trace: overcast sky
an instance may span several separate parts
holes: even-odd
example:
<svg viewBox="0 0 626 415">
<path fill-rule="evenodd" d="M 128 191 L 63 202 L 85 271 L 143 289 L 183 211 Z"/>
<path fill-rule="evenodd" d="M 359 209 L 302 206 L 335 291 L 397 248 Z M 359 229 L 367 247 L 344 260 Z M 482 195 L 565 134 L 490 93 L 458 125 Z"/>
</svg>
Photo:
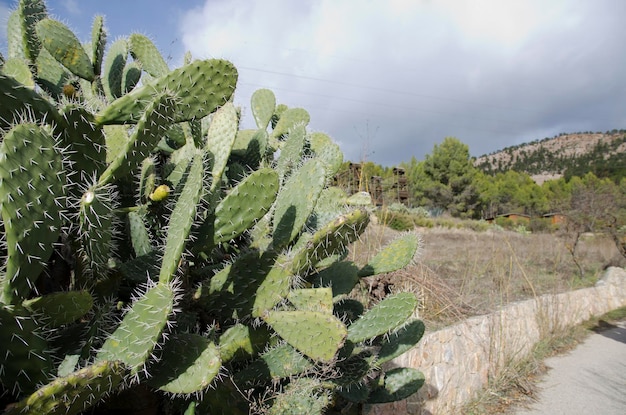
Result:
<svg viewBox="0 0 626 415">
<path fill-rule="evenodd" d="M 280 103 L 307 109 L 311 115 L 311 130 L 328 132 L 341 146 L 348 160 L 369 160 L 389 167 L 415 156 L 419 161 L 448 135 L 467 143 L 473 156 L 564 132 L 597 131 L 626 128 L 626 0 L 200 0 L 80 0 L 48 0 L 49 11 L 74 29 L 82 40 L 88 40 L 93 14 L 104 14 L 112 39 L 137 31 L 151 36 L 172 67 L 179 66 L 187 49 L 197 58 L 225 58 L 237 65 L 240 75 L 235 102 L 244 109 L 244 128 L 254 127 L 249 112 L 249 99 L 253 91 L 264 86 L 274 91 Z M 6 15 L 13 1 L 0 0 L 1 42 L 6 44 Z"/>
</svg>

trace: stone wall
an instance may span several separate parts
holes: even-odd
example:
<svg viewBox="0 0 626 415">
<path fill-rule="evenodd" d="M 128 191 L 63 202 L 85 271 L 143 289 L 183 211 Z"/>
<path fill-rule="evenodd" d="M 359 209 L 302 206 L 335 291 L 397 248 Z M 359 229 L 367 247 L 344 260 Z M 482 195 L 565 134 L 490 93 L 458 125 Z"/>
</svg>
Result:
<svg viewBox="0 0 626 415">
<path fill-rule="evenodd" d="M 425 374 L 426 382 L 420 392 L 403 401 L 388 404 L 366 407 L 363 413 L 367 415 L 398 415 L 403 414 L 432 415 L 457 414 L 461 406 L 472 398 L 508 363 L 527 356 L 536 342 L 555 331 L 576 325 L 592 317 L 626 305 L 626 270 L 614 267 L 608 269 L 598 283 L 593 287 L 555 295 L 546 295 L 536 299 L 512 304 L 493 314 L 471 318 L 459 324 L 425 335 L 416 347 L 393 361 L 392 365 L 418 368 Z"/>
</svg>

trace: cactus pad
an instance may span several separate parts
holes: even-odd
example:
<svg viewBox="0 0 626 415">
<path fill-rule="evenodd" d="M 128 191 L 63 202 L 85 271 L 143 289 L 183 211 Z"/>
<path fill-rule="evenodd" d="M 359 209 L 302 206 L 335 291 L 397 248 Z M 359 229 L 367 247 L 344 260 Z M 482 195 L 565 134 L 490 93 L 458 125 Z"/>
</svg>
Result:
<svg viewBox="0 0 626 415">
<path fill-rule="evenodd" d="M 173 123 L 185 121 L 206 116 L 228 101 L 232 95 L 237 81 L 237 71 L 231 63 L 223 60 L 205 60 L 196 61 L 170 72 L 166 75 L 123 96 L 110 104 L 96 119 L 99 124 L 119 124 L 137 122 L 141 116 L 154 91 L 169 91 L 176 94 L 179 99 L 175 108 Z"/>
<path fill-rule="evenodd" d="M 103 361 L 107 360 L 114 361 L 118 360 L 124 363 L 133 374 L 139 373 L 152 354 L 167 324 L 174 307 L 174 289 L 168 284 L 160 283 L 153 287 L 141 298 L 135 302 L 127 313 L 119 326 L 107 339 L 97 356 L 97 361 Z"/>
<path fill-rule="evenodd" d="M 413 293 L 404 292 L 393 295 L 386 298 L 376 305 L 348 327 L 348 340 L 356 343 L 367 340 L 391 331 L 403 324 L 413 313 L 417 305 L 417 299 Z"/>
<path fill-rule="evenodd" d="M 209 152 L 213 159 L 211 191 L 214 191 L 221 182 L 221 178 L 226 167 L 231 150 L 236 138 L 238 127 L 238 118 L 235 107 L 232 103 L 228 103 L 215 112 L 208 131 L 205 150 Z"/>
<path fill-rule="evenodd" d="M 71 323 L 82 317 L 91 310 L 93 303 L 93 297 L 86 291 L 69 291 L 65 292 L 56 292 L 24 301 L 22 305 L 33 314 L 41 317 L 46 324 L 51 327 L 59 327 L 63 325 Z"/>
<path fill-rule="evenodd" d="M 276 102 L 275 96 L 271 90 L 265 89 L 259 89 L 252 94 L 251 101 L 251 109 L 258 128 L 264 130 L 267 128 L 274 113 Z"/>
<path fill-rule="evenodd" d="M 2 292 L 0 296 L 0 303 L 10 304 L 15 296 L 17 301 L 28 297 L 45 263 L 52 253 L 53 246 L 59 235 L 61 223 L 60 211 L 64 204 L 63 191 L 64 180 L 61 157 L 56 148 L 56 142 L 48 130 L 37 125 L 24 123 L 16 126 L 5 135 L 0 150 L 0 209 L 5 228 L 7 253 L 6 274 L 2 282 Z"/>
<path fill-rule="evenodd" d="M 39 21 L 36 27 L 38 37 L 41 41 L 43 46 L 54 58 L 75 75 L 89 81 L 93 81 L 95 76 L 94 74 L 92 62 L 79 41 L 71 30 L 66 27 L 62 22 L 47 18 Z"/>
<path fill-rule="evenodd" d="M 159 362 L 152 367 L 153 374 L 149 384 L 167 393 L 180 394 L 189 394 L 203 391 L 209 386 L 218 373 L 221 366 L 220 354 L 217 346 L 206 338 L 195 334 L 185 333 L 177 333 L 165 343 Z"/>
<path fill-rule="evenodd" d="M 215 217 L 214 230 L 215 234 L 214 243 L 219 243 L 234 239 L 250 227 L 268 211 L 275 199 L 278 189 L 278 176 L 273 169 L 262 169 L 253 173 L 235 187 L 218 205 L 215 210 Z"/>
<path fill-rule="evenodd" d="M 324 186 L 325 182 L 324 170 L 319 161 L 312 159 L 307 162 L 300 168 L 292 174 L 282 188 L 278 195 L 275 203 L 274 224 L 274 240 L 273 242 L 276 247 L 281 247 L 285 246 L 295 238 L 301 230 L 314 208 L 318 198 Z"/>
<path fill-rule="evenodd" d="M 103 361 L 93 365 L 59 378 L 45 385 L 4 412 L 5 415 L 34 414 L 61 415 L 75 415 L 94 405 L 102 398 L 115 391 L 122 382 L 126 373 L 124 365 L 119 362 L 109 361 Z"/>
<path fill-rule="evenodd" d="M 415 346 L 424 334 L 425 328 L 424 324 L 422 321 L 415 319 L 402 326 L 392 333 L 386 338 L 384 339 L 376 360 L 377 365 L 381 365 L 406 352 Z"/>
<path fill-rule="evenodd" d="M 0 363 L 0 387 L 14 396 L 32 392 L 38 383 L 47 382 L 52 365 L 48 342 L 43 338 L 41 330 L 30 315 L 28 311 L 18 306 L 11 308 L 0 305 L 0 355 L 2 359 Z"/>
<path fill-rule="evenodd" d="M 166 75 L 169 71 L 167 64 L 156 47 L 150 39 L 141 34 L 133 33 L 129 38 L 129 50 L 134 59 L 140 62 L 142 69 L 155 78 L 156 78 Z"/>
<path fill-rule="evenodd" d="M 263 316 L 263 320 L 281 337 L 296 349 L 312 359 L 324 362 L 331 361 L 343 344 L 347 333 L 345 326 L 336 317 L 324 313 L 308 311 L 272 311 Z"/>
<path fill-rule="evenodd" d="M 418 370 L 410 368 L 395 368 L 386 372 L 383 379 L 383 385 L 373 390 L 370 395 L 367 403 L 374 404 L 398 401 L 407 398 L 418 391 L 423 385 L 425 380 L 424 375 Z"/>
<path fill-rule="evenodd" d="M 391 272 L 402 268 L 408 265 L 416 256 L 420 246 L 420 240 L 417 234 L 413 233 L 408 233 L 399 237 L 390 243 L 381 251 L 376 254 L 359 272 L 359 277 L 365 277 L 373 275 Z"/>
</svg>

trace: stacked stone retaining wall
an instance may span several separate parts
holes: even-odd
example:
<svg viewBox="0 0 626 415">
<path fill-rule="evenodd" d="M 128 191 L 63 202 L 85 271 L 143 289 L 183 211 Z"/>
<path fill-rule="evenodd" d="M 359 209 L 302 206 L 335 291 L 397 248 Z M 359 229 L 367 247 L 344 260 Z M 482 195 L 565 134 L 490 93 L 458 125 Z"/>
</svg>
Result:
<svg viewBox="0 0 626 415">
<path fill-rule="evenodd" d="M 460 413 L 460 408 L 488 384 L 489 379 L 494 377 L 509 363 L 526 357 L 538 341 L 559 330 L 574 326 L 588 319 L 626 305 L 626 270 L 613 267 L 608 269 L 596 285 L 592 287 L 554 295 L 545 295 L 538 298 L 508 305 L 496 313 L 470 318 L 456 325 L 425 335 L 416 347 L 393 361 L 390 365 L 418 368 L 425 374 L 426 382 L 420 392 L 403 401 L 367 407 L 362 412 L 367 415 L 443 415 Z"/>
</svg>

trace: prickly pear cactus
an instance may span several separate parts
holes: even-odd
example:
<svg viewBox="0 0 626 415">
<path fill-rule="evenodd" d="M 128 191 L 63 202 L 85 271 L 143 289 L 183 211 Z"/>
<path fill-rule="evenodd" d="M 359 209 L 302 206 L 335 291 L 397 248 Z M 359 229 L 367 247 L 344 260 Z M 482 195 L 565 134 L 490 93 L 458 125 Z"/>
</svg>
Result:
<svg viewBox="0 0 626 415">
<path fill-rule="evenodd" d="M 329 136 L 307 131 L 310 116 L 305 110 L 276 104 L 276 96 L 266 88 L 253 93 L 250 104 L 257 129 L 239 130 L 240 112 L 231 101 L 237 84 L 237 70 L 230 62 L 216 59 L 194 60 L 188 55 L 183 66 L 172 71 L 148 37 L 135 33 L 108 46 L 103 17 L 95 18 L 90 41 L 83 45 L 66 25 L 49 17 L 43 0 L 20 0 L 8 20 L 8 59 L 0 59 L 0 410 L 6 413 L 71 414 L 151 411 L 167 414 L 321 413 L 404 398 L 420 388 L 424 377 L 415 369 L 382 370 L 382 365 L 417 344 L 424 331 L 423 323 L 413 317 L 417 302 L 414 294 L 402 293 L 390 296 L 368 311 L 349 295 L 361 278 L 402 268 L 412 261 L 421 243 L 415 234 L 405 234 L 363 265 L 345 260 L 346 251 L 368 226 L 370 211 L 362 204 L 351 204 L 341 190 L 328 186 L 344 158 Z"/>
</svg>

